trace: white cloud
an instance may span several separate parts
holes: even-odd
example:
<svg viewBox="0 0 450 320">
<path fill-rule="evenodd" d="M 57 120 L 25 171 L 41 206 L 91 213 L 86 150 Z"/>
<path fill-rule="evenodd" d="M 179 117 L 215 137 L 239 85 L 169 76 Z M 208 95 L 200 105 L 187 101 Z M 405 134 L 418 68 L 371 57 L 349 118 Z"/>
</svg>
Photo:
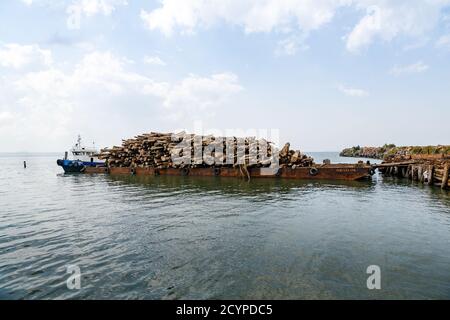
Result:
<svg viewBox="0 0 450 320">
<path fill-rule="evenodd" d="M 52 61 L 52 55 L 50 51 L 42 49 L 37 45 L 23 45 L 12 43 L 10 44 L 6 44 L 0 47 L 0 66 L 14 68 L 18 69 L 36 63 L 47 65 L 51 65 Z"/>
<path fill-rule="evenodd" d="M 338 10 L 350 7 L 355 9 L 356 14 L 363 16 L 344 38 L 347 50 L 356 53 L 368 47 L 376 41 L 388 42 L 401 36 L 414 37 L 421 37 L 434 28 L 440 22 L 447 20 L 443 13 L 443 9 L 450 5 L 450 0 L 295 0 L 161 0 L 161 5 L 153 10 L 141 10 L 140 17 L 146 27 L 150 30 L 158 30 L 168 37 L 177 32 L 188 34 L 222 23 L 240 27 L 247 33 L 266 32 L 276 32 L 283 35 L 283 40 L 279 41 L 276 51 L 277 55 L 293 55 L 301 48 L 307 47 L 304 42 L 311 31 L 317 30 L 332 21 Z M 80 29 L 82 17 L 90 17 L 100 14 L 108 17 L 119 7 L 128 6 L 128 0 L 72 0 L 66 8 L 68 16 L 67 25 L 69 29 Z M 20 0 L 28 5 L 42 2 L 45 0 Z"/>
<path fill-rule="evenodd" d="M 182 108 L 190 110 L 204 110 L 216 105 L 220 105 L 233 94 L 240 92 L 243 88 L 239 85 L 237 76 L 232 73 L 220 73 L 218 74 L 214 74 L 209 77 L 202 77 L 192 74 L 171 88 L 167 93 L 164 99 L 164 106 L 168 108 Z"/>
<path fill-rule="evenodd" d="M 446 49 L 450 49 L 450 34 L 448 35 L 444 35 L 439 38 L 436 42 L 436 46 L 437 48 Z"/>
<path fill-rule="evenodd" d="M 303 40 L 312 31 L 320 28 L 332 20 L 338 10 L 344 7 L 352 7 L 364 15 L 346 37 L 346 48 L 352 52 L 357 52 L 371 45 L 375 40 L 390 41 L 400 36 L 420 36 L 435 27 L 439 21 L 442 9 L 450 4 L 450 0 L 324 0 L 318 1 L 306 0 L 182 0 L 162 0 L 161 6 L 151 11 L 141 10 L 141 18 L 148 29 L 161 31 L 164 35 L 169 36 L 176 32 L 185 33 L 192 33 L 201 28 L 207 28 L 216 24 L 223 23 L 242 27 L 246 33 L 263 32 L 275 32 L 294 35 L 293 37 L 286 37 L 278 43 L 277 53 L 291 55 L 296 53 L 301 43 L 293 39 L 297 36 L 302 34 Z"/>
<path fill-rule="evenodd" d="M 92 17 L 98 14 L 101 14 L 105 16 L 109 16 L 115 11 L 118 6 L 127 6 L 128 4 L 127 0 L 73 0 L 71 4 L 67 6 L 66 11 L 68 15 L 67 24 L 68 29 L 80 29 L 81 25 L 81 21 L 82 17 Z"/>
<path fill-rule="evenodd" d="M 245 33 L 278 31 L 285 32 L 293 27 L 306 31 L 314 30 L 333 19 L 336 7 L 349 3 L 349 0 L 324 0 L 320 1 L 300 0 L 281 1 L 277 0 L 185 0 L 181 1 L 173 0 L 163 0 L 161 7 L 149 12 L 144 10 L 141 11 L 141 18 L 149 30 L 159 30 L 167 36 L 172 35 L 175 30 L 188 33 L 193 32 L 197 27 L 206 28 L 214 24 L 221 22 L 244 27 Z"/>
<path fill-rule="evenodd" d="M 12 120 L 13 120 L 14 117 L 12 113 L 11 112 L 3 111 L 4 112 L 0 112 L 0 125 L 5 125 Z"/>
<path fill-rule="evenodd" d="M 107 16 L 111 14 L 115 10 L 117 6 L 124 6 L 128 5 L 127 0 L 76 0 L 71 5 L 87 16 L 93 16 L 97 14 L 102 14 Z"/>
<path fill-rule="evenodd" d="M 358 52 L 362 49 L 366 48 L 377 39 L 384 41 L 390 41 L 399 36 L 409 36 L 413 37 L 420 36 L 431 30 L 438 24 L 442 9 L 450 3 L 450 0 L 399 0 L 395 1 L 379 0 L 359 0 L 354 2 L 357 8 L 366 11 L 364 16 L 346 37 L 346 46 L 349 51 L 354 52 Z"/>
<path fill-rule="evenodd" d="M 365 97 L 369 95 L 369 92 L 365 90 L 356 88 L 349 87 L 345 85 L 339 85 L 338 88 L 342 93 L 348 96 L 353 97 Z"/>
<path fill-rule="evenodd" d="M 144 63 L 150 65 L 166 66 L 166 64 L 160 57 L 156 56 L 148 56 L 144 57 Z"/>
<path fill-rule="evenodd" d="M 390 73 L 395 76 L 398 76 L 406 74 L 414 74 L 426 72 L 429 68 L 429 66 L 425 64 L 421 61 L 419 61 L 415 63 L 410 65 L 402 66 L 395 66 L 391 69 Z"/>
<path fill-rule="evenodd" d="M 309 47 L 309 46 L 305 44 L 306 37 L 306 33 L 302 35 L 293 35 L 279 41 L 276 48 L 275 53 L 278 56 L 290 56 L 294 55 L 300 50 L 304 51 L 310 48 Z"/>
<path fill-rule="evenodd" d="M 155 108 L 160 109 L 156 114 L 163 115 L 167 118 L 172 115 L 183 118 L 199 110 L 211 112 L 234 94 L 242 90 L 236 75 L 227 72 L 204 76 L 190 75 L 180 81 L 172 83 L 157 80 L 131 70 L 134 66 L 128 59 L 117 56 L 110 52 L 95 51 L 85 55 L 80 61 L 71 67 L 66 65 L 64 70 L 54 66 L 42 66 L 41 70 L 0 76 L 0 142 L 5 150 L 12 149 L 19 145 L 30 150 L 55 150 L 66 147 L 58 144 L 79 132 L 93 130 L 101 123 L 103 137 L 114 136 L 126 136 L 127 132 L 135 130 L 139 123 L 146 130 L 151 127 L 150 119 L 155 119 Z M 129 106 L 140 112 L 130 112 Z"/>
</svg>

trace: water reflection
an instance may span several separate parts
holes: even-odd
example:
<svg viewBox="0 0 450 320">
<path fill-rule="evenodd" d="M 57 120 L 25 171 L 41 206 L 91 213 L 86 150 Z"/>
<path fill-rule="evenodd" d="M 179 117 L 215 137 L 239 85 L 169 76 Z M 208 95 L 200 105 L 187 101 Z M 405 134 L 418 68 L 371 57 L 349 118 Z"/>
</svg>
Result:
<svg viewBox="0 0 450 320">
<path fill-rule="evenodd" d="M 254 179 L 249 182 L 238 178 L 202 177 L 155 176 L 142 176 L 117 175 L 113 176 L 106 176 L 109 181 L 113 184 L 119 182 L 128 185 L 135 185 L 151 190 L 155 189 L 162 191 L 166 188 L 172 190 L 178 190 L 200 192 L 217 192 L 234 195 L 247 195 L 251 196 L 264 194 L 281 193 L 290 193 L 307 189 L 312 190 L 343 189 L 348 189 L 357 192 L 369 191 L 375 187 L 376 181 L 369 179 L 358 181 L 304 180 L 282 179 L 274 179 L 270 178 L 264 179 Z"/>
</svg>

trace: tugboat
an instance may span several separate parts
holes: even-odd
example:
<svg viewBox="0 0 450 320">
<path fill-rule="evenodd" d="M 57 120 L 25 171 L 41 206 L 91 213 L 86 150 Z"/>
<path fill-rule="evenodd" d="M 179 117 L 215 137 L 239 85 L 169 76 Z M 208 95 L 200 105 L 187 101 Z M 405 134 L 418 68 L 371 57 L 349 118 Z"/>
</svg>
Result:
<svg viewBox="0 0 450 320">
<path fill-rule="evenodd" d="M 57 159 L 57 165 L 62 167 L 65 173 L 81 173 L 85 172 L 87 168 L 97 167 L 106 167 L 106 162 L 98 160 L 98 152 L 95 147 L 89 148 L 82 146 L 81 141 L 81 136 L 79 135 L 76 143 L 70 151 L 72 154 L 72 159 L 68 159 L 68 152 L 65 152 L 65 156 L 64 159 Z"/>
</svg>

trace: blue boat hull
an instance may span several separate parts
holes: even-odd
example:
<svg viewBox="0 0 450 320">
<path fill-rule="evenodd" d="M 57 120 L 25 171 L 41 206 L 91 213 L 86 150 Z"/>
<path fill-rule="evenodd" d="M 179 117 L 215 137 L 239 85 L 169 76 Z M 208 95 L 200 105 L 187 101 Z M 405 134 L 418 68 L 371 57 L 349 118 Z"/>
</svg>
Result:
<svg viewBox="0 0 450 320">
<path fill-rule="evenodd" d="M 105 163 L 103 162 L 86 162 L 75 160 L 66 160 L 58 159 L 57 161 L 57 165 L 62 167 L 65 173 L 81 173 L 85 171 L 86 167 L 105 167 Z"/>
</svg>

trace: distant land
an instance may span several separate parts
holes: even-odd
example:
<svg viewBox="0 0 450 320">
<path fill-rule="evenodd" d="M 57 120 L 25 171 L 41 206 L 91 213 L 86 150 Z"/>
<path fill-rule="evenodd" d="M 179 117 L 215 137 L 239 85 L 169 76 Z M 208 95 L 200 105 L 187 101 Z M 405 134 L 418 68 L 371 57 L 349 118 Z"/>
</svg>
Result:
<svg viewBox="0 0 450 320">
<path fill-rule="evenodd" d="M 450 145 L 424 146 L 404 146 L 398 147 L 394 144 L 386 144 L 381 147 L 364 147 L 356 146 L 342 150 L 339 156 L 346 157 L 359 157 L 364 158 L 383 159 L 387 156 L 404 155 L 432 155 L 443 154 L 450 155 Z"/>
</svg>

